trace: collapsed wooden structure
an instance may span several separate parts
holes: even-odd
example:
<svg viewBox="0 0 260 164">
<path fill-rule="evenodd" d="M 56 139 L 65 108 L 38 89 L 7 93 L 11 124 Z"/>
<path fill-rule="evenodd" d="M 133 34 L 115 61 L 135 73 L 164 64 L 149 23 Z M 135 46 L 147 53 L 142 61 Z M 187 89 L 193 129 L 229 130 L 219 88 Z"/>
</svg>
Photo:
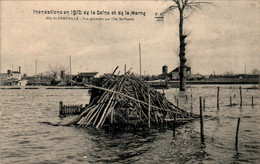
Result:
<svg viewBox="0 0 260 164">
<path fill-rule="evenodd" d="M 180 124 L 182 124 L 192 120 L 198 116 L 193 114 L 191 114 L 179 108 L 170 102 L 159 92 L 153 89 L 145 82 L 136 77 L 129 71 L 123 75 L 117 75 L 111 74 L 98 79 L 95 85 L 85 85 L 91 88 L 91 96 L 89 104 L 85 109 L 78 117 L 66 124 L 69 125 L 75 125 L 80 127 L 84 127 L 91 126 L 98 128 L 105 126 L 124 127 L 135 127 L 133 128 L 147 127 L 149 128 L 165 124 L 175 119 Z"/>
</svg>

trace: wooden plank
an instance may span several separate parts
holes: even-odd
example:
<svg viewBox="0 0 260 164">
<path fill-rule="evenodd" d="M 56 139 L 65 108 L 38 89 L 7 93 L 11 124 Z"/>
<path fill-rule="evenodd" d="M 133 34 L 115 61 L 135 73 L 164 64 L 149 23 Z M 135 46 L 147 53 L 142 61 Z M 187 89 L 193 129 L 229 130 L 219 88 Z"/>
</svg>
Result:
<svg viewBox="0 0 260 164">
<path fill-rule="evenodd" d="M 149 104 L 143 101 L 139 100 L 136 99 L 125 94 L 115 91 L 101 87 L 99 87 L 87 84 L 83 84 L 87 87 L 88 87 L 102 90 L 113 93 L 118 94 L 134 101 L 144 104 L 148 106 Z M 176 113 L 173 111 L 165 109 L 155 106 L 151 105 L 151 107 L 159 110 L 171 112 Z"/>
</svg>

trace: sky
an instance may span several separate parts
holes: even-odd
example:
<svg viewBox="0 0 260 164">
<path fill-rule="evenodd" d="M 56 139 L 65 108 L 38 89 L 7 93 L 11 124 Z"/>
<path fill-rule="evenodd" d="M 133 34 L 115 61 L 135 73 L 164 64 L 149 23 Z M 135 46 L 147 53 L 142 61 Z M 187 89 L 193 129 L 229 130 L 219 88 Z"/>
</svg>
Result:
<svg viewBox="0 0 260 164">
<path fill-rule="evenodd" d="M 131 68 L 134 73 L 139 73 L 139 44 L 141 44 L 142 64 L 142 73 L 153 75 L 161 74 L 163 65 L 167 65 L 169 71 L 179 66 L 178 50 L 179 52 L 178 31 L 178 11 L 176 11 L 166 14 L 163 21 L 158 21 L 154 18 L 155 13 L 159 13 L 174 3 L 170 1 L 155 1 L 1 1 L 1 72 L 5 72 L 9 69 L 17 70 L 20 65 L 23 73 L 30 75 L 36 75 L 35 62 L 37 59 L 37 73 L 49 71 L 51 67 L 59 66 L 66 67 L 69 72 L 69 56 L 71 56 L 72 75 L 81 72 L 99 72 L 99 75 L 106 73 L 111 73 L 114 68 L 119 65 L 119 71 L 123 72 L 125 63 L 128 70 Z M 188 63 L 192 70 L 192 73 L 200 73 L 206 75 L 215 74 L 221 74 L 228 71 L 235 73 L 249 73 L 255 68 L 259 69 L 260 55 L 260 2 L 257 0 L 215 0 L 213 5 L 203 6 L 201 10 L 196 10 L 184 21 L 185 32 L 190 34 L 187 38 L 187 55 Z M 52 14 L 46 15 L 38 14 L 34 14 L 32 10 L 48 10 L 69 11 L 73 10 L 90 11 L 109 11 L 110 15 L 58 15 Z M 139 15 L 129 16 L 111 15 L 112 11 L 128 11 L 145 12 L 145 15 Z M 54 20 L 53 17 L 73 17 L 71 18 L 79 17 L 80 20 Z M 110 18 L 110 20 L 82 20 L 83 18 Z M 127 21 L 111 20 L 113 18 L 129 18 L 134 19 Z M 47 20 L 46 17 L 51 17 L 53 20 Z"/>
</svg>

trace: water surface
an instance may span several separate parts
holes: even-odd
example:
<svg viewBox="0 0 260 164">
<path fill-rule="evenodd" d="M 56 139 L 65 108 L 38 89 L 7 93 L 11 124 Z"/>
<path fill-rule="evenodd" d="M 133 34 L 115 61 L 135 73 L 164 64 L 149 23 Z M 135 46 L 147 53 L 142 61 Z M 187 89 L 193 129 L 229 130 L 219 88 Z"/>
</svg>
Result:
<svg viewBox="0 0 260 164">
<path fill-rule="evenodd" d="M 232 103 L 239 104 L 239 92 L 238 85 L 220 85 L 220 110 L 216 109 L 216 94 L 217 90 L 215 85 L 194 85 L 185 92 L 180 92 L 175 88 L 165 90 L 166 97 L 175 104 L 177 98 L 180 107 L 190 112 L 199 114 L 199 96 L 205 97 L 206 107 L 203 114 L 211 117 L 205 117 L 204 134 L 205 132 L 205 146 L 200 143 L 200 127 L 199 120 L 177 128 L 175 140 L 172 137 L 172 131 L 160 132 L 157 130 L 152 131 L 150 135 L 144 134 L 121 133 L 111 134 L 99 129 L 56 126 L 49 125 L 41 122 L 64 123 L 72 119 L 73 116 L 62 118 L 59 117 L 58 102 L 62 101 L 66 104 L 84 104 L 88 103 L 89 99 L 88 91 L 84 89 L 72 90 L 50 90 L 43 88 L 31 90 L 26 89 L 12 90 L 6 89 L 0 91 L 1 99 L 1 163 L 5 164 L 22 163 L 105 163 L 109 162 L 122 163 L 234 163 L 257 163 L 260 159 L 260 133 L 259 90 L 242 89 L 243 101 L 243 105 L 241 108 L 237 105 L 230 107 L 230 97 L 232 97 Z M 239 133 L 239 148 L 237 152 L 235 149 L 235 137 L 237 121 L 238 116 L 241 118 Z M 251 106 L 252 96 L 254 97 L 254 107 Z M 248 85 L 242 85 L 243 88 L 251 87 Z M 191 93 L 192 95 L 192 105 L 191 102 Z"/>
</svg>

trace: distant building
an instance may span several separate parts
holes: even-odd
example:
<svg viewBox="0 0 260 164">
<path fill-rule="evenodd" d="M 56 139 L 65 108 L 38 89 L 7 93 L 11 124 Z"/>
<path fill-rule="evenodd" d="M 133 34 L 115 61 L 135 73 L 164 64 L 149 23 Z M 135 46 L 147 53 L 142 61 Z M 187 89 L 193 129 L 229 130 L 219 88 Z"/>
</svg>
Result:
<svg viewBox="0 0 260 164">
<path fill-rule="evenodd" d="M 7 75 L 9 80 L 10 79 L 21 80 L 22 77 L 21 72 L 21 68 L 20 65 L 18 71 L 15 71 L 7 70 Z"/>
<path fill-rule="evenodd" d="M 156 78 L 161 79 L 165 79 L 167 78 L 173 80 L 179 80 L 179 77 L 180 67 L 178 67 L 173 70 L 169 72 L 167 72 L 168 70 L 168 68 L 165 64 L 162 68 L 162 74 L 158 75 L 158 77 Z M 191 74 L 191 67 L 186 67 L 186 74 L 187 78 L 189 78 Z"/>
<path fill-rule="evenodd" d="M 98 73 L 99 72 L 82 72 L 80 73 L 73 78 L 74 81 L 79 84 L 91 83 L 94 78 Z"/>
<path fill-rule="evenodd" d="M 1 73 L 0 76 L 0 85 L 17 85 L 17 83 L 20 79 L 21 80 L 22 77 L 21 72 L 21 68 L 19 65 L 18 71 L 15 71 L 7 70 L 7 73 Z"/>
<path fill-rule="evenodd" d="M 180 67 L 178 67 L 176 68 L 170 72 L 169 72 L 168 76 L 169 76 L 171 80 L 179 80 L 180 79 L 179 76 L 180 71 Z M 186 77 L 189 78 L 191 74 L 191 67 L 186 67 Z"/>
<path fill-rule="evenodd" d="M 168 66 L 164 65 L 162 68 L 162 74 L 165 74 L 165 76 L 168 72 Z"/>
</svg>

